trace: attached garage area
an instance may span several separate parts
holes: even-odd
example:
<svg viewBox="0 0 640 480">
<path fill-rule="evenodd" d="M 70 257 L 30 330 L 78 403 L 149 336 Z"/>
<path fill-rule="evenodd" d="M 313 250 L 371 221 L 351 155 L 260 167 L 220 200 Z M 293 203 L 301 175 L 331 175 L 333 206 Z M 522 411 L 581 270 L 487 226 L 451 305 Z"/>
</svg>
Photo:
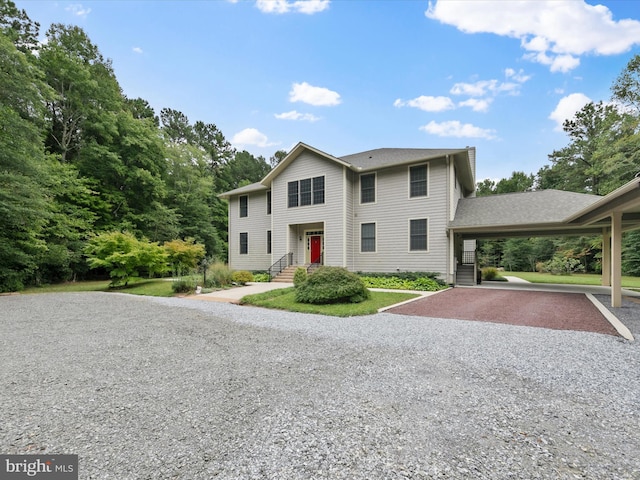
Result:
<svg viewBox="0 0 640 480">
<path fill-rule="evenodd" d="M 640 177 L 635 179 L 604 197 L 556 190 L 546 190 L 460 199 L 455 217 L 449 224 L 449 236 L 453 246 L 454 257 L 450 260 L 455 274 L 464 257 L 464 240 L 492 239 L 521 237 L 587 235 L 601 235 L 603 240 L 602 285 L 610 287 L 611 307 L 620 307 L 622 303 L 622 290 L 621 286 L 622 238 L 623 232 L 640 228 Z"/>
</svg>

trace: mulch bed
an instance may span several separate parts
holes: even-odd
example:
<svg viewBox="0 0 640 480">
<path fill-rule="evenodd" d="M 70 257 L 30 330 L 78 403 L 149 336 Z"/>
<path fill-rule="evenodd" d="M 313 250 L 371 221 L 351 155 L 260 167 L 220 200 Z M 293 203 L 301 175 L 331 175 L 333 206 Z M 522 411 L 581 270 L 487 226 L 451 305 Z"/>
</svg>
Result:
<svg viewBox="0 0 640 480">
<path fill-rule="evenodd" d="M 448 318 L 465 320 L 480 321 L 563 330 L 585 331 L 618 336 L 617 332 L 588 298 L 584 294 L 551 292 L 519 291 L 492 289 L 454 288 L 389 310 L 389 313 L 437 318 Z"/>
</svg>

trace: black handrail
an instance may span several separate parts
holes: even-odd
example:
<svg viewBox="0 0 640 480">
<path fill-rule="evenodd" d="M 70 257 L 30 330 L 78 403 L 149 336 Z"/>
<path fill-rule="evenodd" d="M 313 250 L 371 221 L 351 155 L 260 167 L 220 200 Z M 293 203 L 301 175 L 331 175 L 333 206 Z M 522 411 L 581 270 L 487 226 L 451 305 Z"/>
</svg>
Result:
<svg viewBox="0 0 640 480">
<path fill-rule="evenodd" d="M 286 268 L 293 263 L 293 252 L 289 252 L 282 257 L 276 262 L 268 269 L 269 281 L 280 273 Z"/>
</svg>

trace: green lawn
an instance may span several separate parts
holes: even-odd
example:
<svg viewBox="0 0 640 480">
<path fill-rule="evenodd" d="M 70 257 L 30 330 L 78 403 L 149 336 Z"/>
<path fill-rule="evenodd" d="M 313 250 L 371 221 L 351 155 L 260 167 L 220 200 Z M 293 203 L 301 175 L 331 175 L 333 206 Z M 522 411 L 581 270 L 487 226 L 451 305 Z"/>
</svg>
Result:
<svg viewBox="0 0 640 480">
<path fill-rule="evenodd" d="M 533 283 L 571 284 L 592 285 L 601 285 L 601 275 L 597 274 L 584 274 L 584 273 L 568 275 L 554 275 L 545 273 L 529 272 L 506 272 L 499 272 L 504 276 L 515 276 Z M 628 288 L 640 288 L 640 277 L 636 277 L 622 276 L 622 286 Z"/>
<path fill-rule="evenodd" d="M 263 307 L 305 313 L 312 313 L 333 316 L 345 317 L 367 315 L 377 313 L 378 309 L 408 300 L 420 296 L 415 294 L 398 292 L 371 292 L 371 298 L 363 302 L 356 304 L 339 304 L 315 305 L 295 302 L 295 291 L 293 287 L 280 289 L 258 294 L 245 296 L 241 303 Z"/>
<path fill-rule="evenodd" d="M 109 288 L 110 280 L 98 281 L 91 281 L 71 282 L 59 284 L 28 288 L 21 292 L 24 294 L 43 293 L 60 292 L 83 292 L 92 291 L 115 292 L 126 293 L 140 295 L 168 297 L 173 296 L 172 286 L 172 282 L 162 279 L 137 279 L 129 283 L 128 287 Z"/>
</svg>

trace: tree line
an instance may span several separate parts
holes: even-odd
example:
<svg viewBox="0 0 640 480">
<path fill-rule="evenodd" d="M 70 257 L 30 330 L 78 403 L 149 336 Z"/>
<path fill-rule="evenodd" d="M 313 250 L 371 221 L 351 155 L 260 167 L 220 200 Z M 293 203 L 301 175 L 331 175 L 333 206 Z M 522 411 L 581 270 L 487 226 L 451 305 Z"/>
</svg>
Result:
<svg viewBox="0 0 640 480">
<path fill-rule="evenodd" d="M 124 96 L 111 64 L 80 27 L 53 23 L 46 32 L 46 42 L 39 42 L 40 26 L 10 0 L 0 0 L 0 292 L 18 290 L 27 285 L 86 278 L 90 268 L 85 253 L 89 240 L 97 234 L 118 231 L 152 242 L 163 243 L 178 239 L 191 239 L 204 247 L 207 258 L 227 259 L 227 207 L 217 194 L 260 180 L 284 154 L 278 151 L 270 161 L 233 148 L 215 124 L 191 120 L 178 110 L 164 107 L 158 115 L 146 100 Z"/>
<path fill-rule="evenodd" d="M 640 173 L 640 55 L 635 55 L 611 85 L 611 98 L 607 101 L 590 102 L 562 125 L 570 144 L 548 155 L 549 164 L 544 165 L 535 175 L 516 170 L 510 177 L 496 182 L 488 179 L 477 184 L 477 195 L 481 196 L 541 189 L 555 189 L 589 194 L 606 195 L 628 182 Z M 480 242 L 480 262 L 487 266 L 500 266 L 513 271 L 548 271 L 554 273 L 570 273 L 574 271 L 601 272 L 602 237 L 579 236 L 575 237 L 492 240 Z M 627 275 L 640 276 L 640 230 L 625 233 L 623 240 L 623 273 Z"/>
</svg>

